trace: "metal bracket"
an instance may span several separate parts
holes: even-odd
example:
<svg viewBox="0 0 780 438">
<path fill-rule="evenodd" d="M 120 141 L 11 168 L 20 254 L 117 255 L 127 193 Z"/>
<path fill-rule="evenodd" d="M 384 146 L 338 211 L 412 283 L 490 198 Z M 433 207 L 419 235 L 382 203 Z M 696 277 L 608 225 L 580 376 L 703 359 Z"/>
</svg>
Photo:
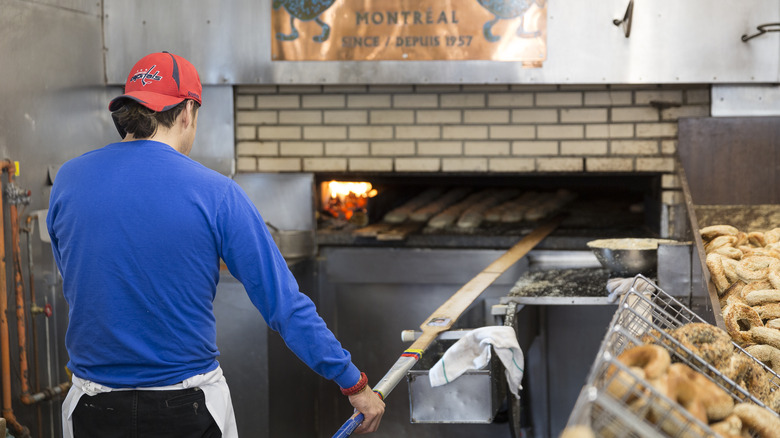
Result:
<svg viewBox="0 0 780 438">
<path fill-rule="evenodd" d="M 780 31 L 780 23 L 769 23 L 756 26 L 759 32 L 753 35 L 748 36 L 747 34 L 742 35 L 741 40 L 744 42 L 746 42 L 765 33 L 770 32 L 776 32 Z"/>
<path fill-rule="evenodd" d="M 634 0 L 630 0 L 627 7 L 622 19 L 614 19 L 613 22 L 614 25 L 620 27 L 622 24 L 624 34 L 626 38 L 629 38 L 631 31 L 632 20 L 633 12 L 633 8 Z"/>
</svg>

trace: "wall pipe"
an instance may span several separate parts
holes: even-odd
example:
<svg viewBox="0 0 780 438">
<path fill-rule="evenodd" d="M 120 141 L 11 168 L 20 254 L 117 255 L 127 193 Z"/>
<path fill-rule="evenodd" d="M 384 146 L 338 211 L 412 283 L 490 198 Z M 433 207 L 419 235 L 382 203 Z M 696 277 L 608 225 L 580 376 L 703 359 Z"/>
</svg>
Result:
<svg viewBox="0 0 780 438">
<path fill-rule="evenodd" d="M 34 364 L 36 379 L 36 392 L 32 394 L 29 382 L 29 374 L 26 343 L 26 331 L 24 285 L 21 257 L 19 220 L 17 204 L 29 204 L 30 192 L 21 189 L 13 183 L 13 175 L 9 172 L 9 184 L 7 189 L 12 235 L 12 255 L 16 296 L 19 352 L 20 359 L 21 401 L 27 405 L 50 399 L 57 395 L 65 393 L 70 388 L 71 382 L 65 382 L 53 387 L 40 390 L 38 376 L 37 331 L 34 323 L 33 329 Z M 28 233 L 28 240 L 30 275 L 31 312 L 45 313 L 45 310 L 36 305 L 35 300 L 33 276 L 32 249 Z"/>
<path fill-rule="evenodd" d="M 5 256 L 5 230 L 3 222 L 4 216 L 2 202 L 0 202 L 0 366 L 2 373 L 2 398 L 3 402 L 2 415 L 17 438 L 30 438 L 30 432 L 28 428 L 20 424 L 13 412 L 11 390 L 9 335 L 7 315 L 7 302 L 8 298 Z M 0 178 L 3 172 L 8 172 L 9 183 L 12 182 L 16 167 L 14 163 L 8 160 L 0 162 Z M 0 189 L 2 189 L 2 181 L 0 181 Z"/>
</svg>

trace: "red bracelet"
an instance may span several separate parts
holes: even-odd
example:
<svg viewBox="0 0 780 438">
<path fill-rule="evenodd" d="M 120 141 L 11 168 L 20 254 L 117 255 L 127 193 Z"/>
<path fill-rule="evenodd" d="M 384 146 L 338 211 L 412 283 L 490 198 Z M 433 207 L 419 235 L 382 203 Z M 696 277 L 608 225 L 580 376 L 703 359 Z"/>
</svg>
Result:
<svg viewBox="0 0 780 438">
<path fill-rule="evenodd" d="M 350 396 L 356 394 L 364 390 L 367 385 L 368 381 L 366 374 L 362 371 L 359 381 L 353 386 L 349 388 L 340 388 L 343 395 Z"/>
</svg>

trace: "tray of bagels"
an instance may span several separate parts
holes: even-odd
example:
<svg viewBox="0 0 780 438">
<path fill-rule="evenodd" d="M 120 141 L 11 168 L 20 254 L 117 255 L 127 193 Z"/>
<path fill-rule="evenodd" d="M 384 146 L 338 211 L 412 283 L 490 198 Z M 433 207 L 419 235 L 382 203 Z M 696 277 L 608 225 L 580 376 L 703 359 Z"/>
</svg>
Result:
<svg viewBox="0 0 780 438">
<path fill-rule="evenodd" d="M 728 332 L 708 323 L 644 276 L 638 274 L 631 288 L 621 299 L 584 386 L 561 436 L 566 438 L 581 437 L 780 437 L 780 376 L 769 366 L 758 358 L 752 345 L 738 343 Z"/>
</svg>

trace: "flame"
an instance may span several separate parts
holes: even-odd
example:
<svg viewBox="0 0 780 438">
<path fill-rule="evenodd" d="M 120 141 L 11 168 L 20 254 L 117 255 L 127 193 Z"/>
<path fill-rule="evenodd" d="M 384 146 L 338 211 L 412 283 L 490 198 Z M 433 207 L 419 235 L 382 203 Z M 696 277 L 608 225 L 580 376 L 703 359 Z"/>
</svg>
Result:
<svg viewBox="0 0 780 438">
<path fill-rule="evenodd" d="M 355 213 L 361 213 L 360 216 L 365 218 L 367 199 L 377 195 L 378 191 L 372 188 L 371 182 L 358 182 L 334 181 L 322 184 L 328 188 L 325 190 L 324 209 L 334 217 L 350 220 L 355 216 Z"/>
</svg>

